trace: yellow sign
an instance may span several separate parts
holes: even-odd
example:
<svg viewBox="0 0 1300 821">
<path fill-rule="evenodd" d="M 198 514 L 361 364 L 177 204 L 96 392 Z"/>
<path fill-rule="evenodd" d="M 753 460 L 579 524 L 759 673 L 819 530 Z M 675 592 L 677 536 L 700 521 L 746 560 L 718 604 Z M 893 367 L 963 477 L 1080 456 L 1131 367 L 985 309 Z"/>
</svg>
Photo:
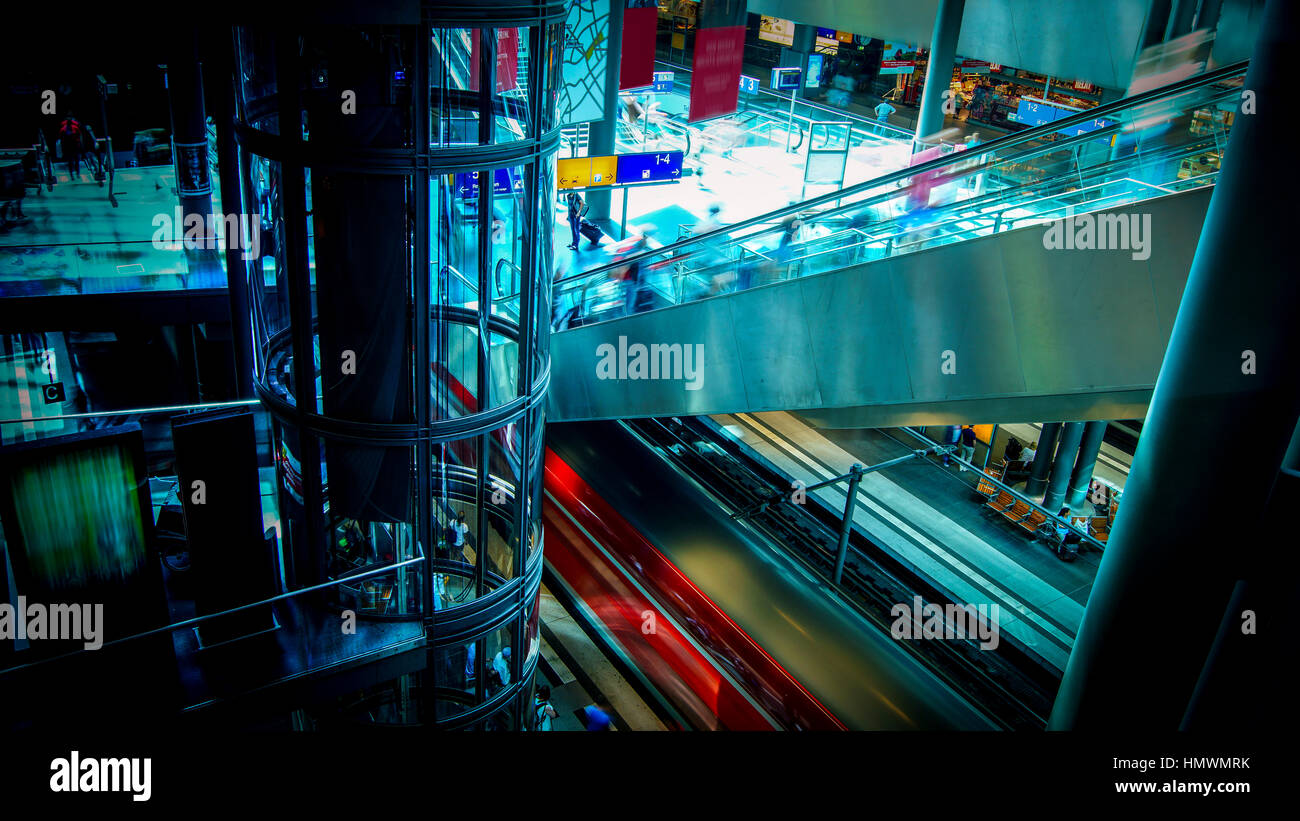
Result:
<svg viewBox="0 0 1300 821">
<path fill-rule="evenodd" d="M 617 156 L 609 155 L 583 158 L 561 159 L 557 160 L 557 188 L 561 190 L 566 189 L 611 185 L 616 182 Z"/>
</svg>

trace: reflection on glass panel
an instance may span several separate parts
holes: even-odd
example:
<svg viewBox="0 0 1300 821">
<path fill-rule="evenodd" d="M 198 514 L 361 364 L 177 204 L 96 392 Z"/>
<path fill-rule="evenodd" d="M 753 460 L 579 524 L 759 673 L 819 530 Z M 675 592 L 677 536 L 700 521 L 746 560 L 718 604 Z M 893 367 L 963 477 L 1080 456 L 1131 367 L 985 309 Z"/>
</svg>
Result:
<svg viewBox="0 0 1300 821">
<path fill-rule="evenodd" d="M 237 79 L 239 92 L 236 96 L 237 113 L 240 119 L 253 127 L 271 134 L 279 134 L 276 89 L 274 35 L 269 31 L 238 27 L 235 32 L 238 55 Z"/>
<path fill-rule="evenodd" d="M 489 434 L 489 474 L 485 477 L 486 485 L 485 499 L 488 506 L 488 532 L 486 542 L 487 570 L 507 581 L 516 575 L 516 558 L 520 532 L 519 522 L 520 458 L 520 424 L 512 423 Z"/>
<path fill-rule="evenodd" d="M 472 44 L 478 41 L 479 29 L 446 29 L 434 28 L 431 33 L 429 94 L 431 123 L 430 138 L 433 145 L 473 145 L 479 143 L 480 121 L 477 90 L 477 53 Z"/>
</svg>

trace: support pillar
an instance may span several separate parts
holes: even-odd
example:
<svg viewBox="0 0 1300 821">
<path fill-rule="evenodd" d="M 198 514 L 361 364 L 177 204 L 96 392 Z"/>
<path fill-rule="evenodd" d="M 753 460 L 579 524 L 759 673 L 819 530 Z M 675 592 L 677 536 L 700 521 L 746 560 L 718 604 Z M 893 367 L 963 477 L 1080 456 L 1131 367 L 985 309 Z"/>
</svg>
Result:
<svg viewBox="0 0 1300 821">
<path fill-rule="evenodd" d="M 1042 493 L 1046 490 L 1047 477 L 1055 447 L 1061 428 L 1061 422 L 1044 423 L 1030 471 L 1025 490 L 1026 495 L 1033 497 Z"/>
<path fill-rule="evenodd" d="M 606 60 L 605 107 L 604 116 L 601 120 L 592 122 L 589 127 L 588 156 L 599 156 L 615 154 L 617 127 L 621 114 L 621 104 L 619 96 L 619 83 L 623 21 L 625 2 L 611 2 L 609 12 L 609 36 Z M 607 220 L 611 218 L 612 191 L 606 188 L 582 192 L 590 211 L 588 215 L 591 220 Z"/>
<path fill-rule="evenodd" d="M 1098 454 L 1108 425 L 1107 421 L 1090 421 L 1085 424 L 1078 455 L 1070 479 L 1066 502 L 1072 508 L 1083 504 L 1086 498 L 1088 489 L 1090 485 Z"/>
<path fill-rule="evenodd" d="M 1052 462 L 1051 469 L 1042 506 L 1053 512 L 1059 509 L 1064 499 L 1078 451 L 1083 432 L 1084 422 L 1068 422 L 1064 424 L 1055 457 Z"/>
<path fill-rule="evenodd" d="M 1165 731 L 1179 728 L 1239 581 L 1266 583 L 1287 570 L 1291 552 L 1265 537 L 1272 495 L 1300 413 L 1300 336 L 1293 321 L 1300 283 L 1276 243 L 1295 232 L 1287 209 L 1258 207 L 1260 181 L 1281 192 L 1300 185 L 1298 169 L 1275 161 L 1289 146 L 1289 69 L 1300 46 L 1300 6 L 1287 0 L 1269 0 L 1243 88 L 1254 93 L 1259 106 L 1235 120 L 1126 487 L 1049 722 L 1049 729 Z M 1262 715 L 1277 725 L 1277 700 L 1261 697 L 1258 678 L 1233 688 L 1232 709 L 1237 716 Z M 1248 448 L 1212 447 L 1243 432 L 1251 432 Z M 1260 609 L 1285 619 L 1293 604 Z M 1224 504 L 1225 482 L 1231 483 L 1232 501 Z"/>
<path fill-rule="evenodd" d="M 944 91 L 950 88 L 952 70 L 956 55 L 956 48 L 964 8 L 965 0 L 940 0 L 936 14 L 930 49 L 929 60 L 913 143 L 913 154 L 922 149 L 920 139 L 943 129 L 945 120 L 944 104 L 945 100 Z"/>
<path fill-rule="evenodd" d="M 196 214 L 202 217 L 204 226 L 208 225 L 212 209 L 211 201 L 212 183 L 209 173 L 208 142 L 202 66 L 194 39 L 186 39 L 174 52 L 166 68 L 166 82 L 170 105 L 173 148 L 173 161 L 176 173 L 176 189 L 185 220 Z M 205 226 L 203 237 L 210 236 Z"/>
</svg>

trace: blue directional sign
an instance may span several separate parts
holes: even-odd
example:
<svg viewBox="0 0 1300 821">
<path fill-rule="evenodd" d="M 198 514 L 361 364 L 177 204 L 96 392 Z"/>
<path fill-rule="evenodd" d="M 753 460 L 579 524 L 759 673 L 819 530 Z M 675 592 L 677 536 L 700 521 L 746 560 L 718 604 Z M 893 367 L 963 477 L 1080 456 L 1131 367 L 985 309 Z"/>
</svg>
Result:
<svg viewBox="0 0 1300 821">
<path fill-rule="evenodd" d="M 779 90 L 792 90 L 798 88 L 801 80 L 802 71 L 799 67 L 789 68 L 773 68 L 771 75 L 771 88 Z"/>
<path fill-rule="evenodd" d="M 759 78 L 741 74 L 739 81 L 739 89 L 741 93 L 752 94 L 757 94 L 760 87 L 760 83 Z"/>
<path fill-rule="evenodd" d="M 1041 101 L 1022 98 L 1019 102 L 1016 114 L 1015 121 L 1033 127 L 1076 115 L 1078 111 L 1057 106 Z M 1060 130 L 1056 133 L 1066 136 L 1076 136 L 1113 125 L 1113 121 L 1102 118 L 1097 118 L 1091 121 Z"/>
<path fill-rule="evenodd" d="M 515 177 L 511 169 L 495 169 L 493 176 L 493 193 L 498 196 L 524 193 L 523 180 Z M 455 173 L 454 188 L 455 196 L 462 199 L 473 199 L 479 196 L 479 172 Z"/>
<path fill-rule="evenodd" d="M 674 72 L 668 71 L 663 72 L 654 72 L 652 90 L 655 93 L 668 93 L 673 91 L 674 83 Z"/>
<path fill-rule="evenodd" d="M 683 163 L 683 151 L 678 151 L 618 155 L 617 162 L 616 178 L 619 184 L 631 184 L 680 180 Z"/>
</svg>

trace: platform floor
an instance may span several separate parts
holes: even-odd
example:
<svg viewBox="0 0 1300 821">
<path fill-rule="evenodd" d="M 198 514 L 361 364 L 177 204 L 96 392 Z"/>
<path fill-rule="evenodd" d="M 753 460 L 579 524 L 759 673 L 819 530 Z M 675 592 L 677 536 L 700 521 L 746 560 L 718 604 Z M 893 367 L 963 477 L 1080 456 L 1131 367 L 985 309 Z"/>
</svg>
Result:
<svg viewBox="0 0 1300 821">
<path fill-rule="evenodd" d="M 619 672 L 573 617 L 543 584 L 541 595 L 541 657 L 535 679 L 537 685 L 546 684 L 551 687 L 551 703 L 558 713 L 552 724 L 552 731 L 585 731 L 584 708 L 602 694 L 607 700 L 612 712 L 612 730 L 659 731 L 668 729 L 636 691 Z"/>
<path fill-rule="evenodd" d="M 1073 564 L 1059 561 L 1044 543 L 1034 541 L 1001 517 L 990 515 L 972 493 L 969 485 L 930 461 L 915 461 L 865 475 L 862 482 L 853 521 L 864 535 L 959 602 L 999 604 L 999 628 L 1060 672 L 1064 670 L 1100 559 L 1099 552 L 1084 552 Z M 869 465 L 908 454 L 914 448 L 888 436 L 884 430 L 818 430 L 791 413 L 774 413 L 718 415 L 711 418 L 770 466 L 809 485 L 847 472 L 854 462 Z M 814 491 L 827 504 L 842 509 L 846 500 L 847 485 L 837 485 Z"/>
</svg>

